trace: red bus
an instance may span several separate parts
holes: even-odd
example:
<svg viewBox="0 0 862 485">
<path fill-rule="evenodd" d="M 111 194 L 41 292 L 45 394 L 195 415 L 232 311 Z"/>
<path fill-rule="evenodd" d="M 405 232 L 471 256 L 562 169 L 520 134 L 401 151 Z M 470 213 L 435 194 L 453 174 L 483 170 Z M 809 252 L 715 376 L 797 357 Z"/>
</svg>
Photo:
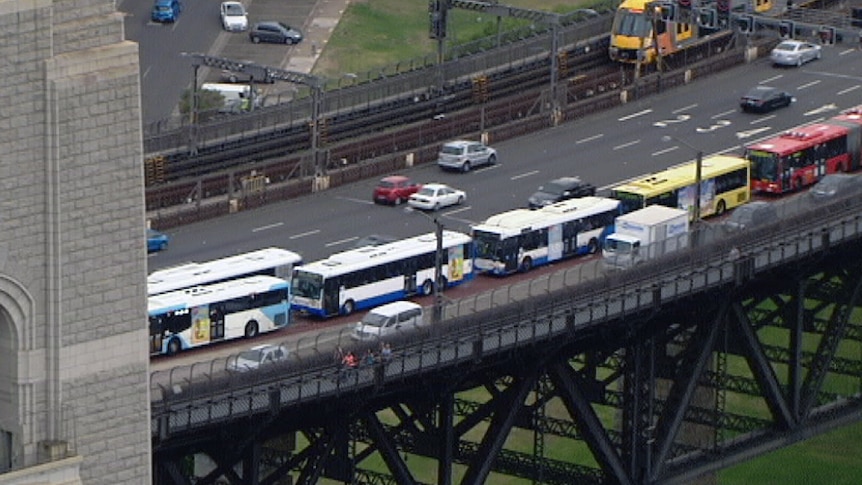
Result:
<svg viewBox="0 0 862 485">
<path fill-rule="evenodd" d="M 855 170 L 859 167 L 862 142 L 862 118 L 855 121 L 840 119 L 849 115 L 845 114 L 821 123 L 800 127 L 766 140 L 745 147 L 745 157 L 751 161 L 751 190 L 756 193 L 780 194 L 796 190 L 815 183 L 825 174 Z"/>
</svg>

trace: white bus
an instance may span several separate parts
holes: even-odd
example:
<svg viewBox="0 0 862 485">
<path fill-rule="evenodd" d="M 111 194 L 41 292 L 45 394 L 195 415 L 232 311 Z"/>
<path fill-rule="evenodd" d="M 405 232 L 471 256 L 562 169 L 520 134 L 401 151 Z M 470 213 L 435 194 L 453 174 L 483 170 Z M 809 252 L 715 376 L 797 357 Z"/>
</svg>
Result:
<svg viewBox="0 0 862 485">
<path fill-rule="evenodd" d="M 270 276 L 254 276 L 248 278 L 236 279 L 211 285 L 194 287 L 149 297 L 148 302 L 150 353 L 172 355 L 180 351 L 217 342 L 243 337 L 249 338 L 287 326 L 290 321 L 290 294 L 288 281 Z"/>
<path fill-rule="evenodd" d="M 197 286 L 210 284 L 245 277 L 260 275 L 272 276 L 286 280 L 290 279 L 293 267 L 302 264 L 302 257 L 294 252 L 279 248 L 271 247 L 201 263 L 192 262 L 156 271 L 149 275 L 147 281 L 147 290 L 149 296 Z"/>
<path fill-rule="evenodd" d="M 471 226 L 476 248 L 474 264 L 477 270 L 499 275 L 509 274 L 516 271 L 525 272 L 536 266 L 540 266 L 554 261 L 579 255 L 596 253 L 601 247 L 605 236 L 613 232 L 614 220 L 620 213 L 620 204 L 618 200 L 599 197 L 583 197 L 559 202 L 536 210 L 518 209 L 491 216 L 482 224 Z"/>
<path fill-rule="evenodd" d="M 329 258 L 317 261 L 295 268 L 292 280 L 292 308 L 323 318 L 341 314 L 349 314 L 356 310 L 373 307 L 389 302 L 403 299 L 414 294 L 432 294 L 434 287 L 435 259 L 437 240 L 434 232 L 377 246 L 368 246 L 333 254 Z M 443 231 L 442 244 L 442 269 L 443 287 L 458 285 L 472 277 L 472 240 L 468 235 L 451 231 Z"/>
</svg>

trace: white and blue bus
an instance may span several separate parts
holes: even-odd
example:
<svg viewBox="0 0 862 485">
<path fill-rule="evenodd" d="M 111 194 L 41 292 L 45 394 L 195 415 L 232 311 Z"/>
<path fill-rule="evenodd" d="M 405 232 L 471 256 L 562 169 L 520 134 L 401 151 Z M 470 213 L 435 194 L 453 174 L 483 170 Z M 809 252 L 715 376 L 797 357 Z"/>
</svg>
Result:
<svg viewBox="0 0 862 485">
<path fill-rule="evenodd" d="M 327 258 L 295 268 L 292 280 L 292 308 L 316 316 L 324 318 L 355 311 L 402 299 L 415 294 L 429 295 L 434 290 L 435 259 L 437 240 L 435 232 L 376 246 L 367 246 L 334 254 Z M 451 231 L 442 231 L 442 271 L 443 287 L 458 285 L 472 277 L 472 240 L 468 235 Z"/>
<path fill-rule="evenodd" d="M 226 281 L 206 286 L 199 286 L 152 296 L 148 300 L 150 354 L 155 355 L 163 354 L 172 355 L 183 350 L 237 338 L 248 338 L 287 326 L 290 321 L 290 302 L 289 281 L 263 275 Z"/>
<path fill-rule="evenodd" d="M 536 266 L 544 265 L 554 261 L 585 254 L 597 252 L 602 246 L 604 238 L 613 231 L 615 217 L 620 214 L 621 206 L 618 200 L 599 197 L 583 197 L 559 202 L 537 210 L 517 209 L 492 216 L 483 223 L 471 227 L 476 249 L 474 264 L 477 270 L 498 275 L 505 275 L 518 271 L 525 272 Z"/>
<path fill-rule="evenodd" d="M 286 280 L 290 279 L 294 267 L 302 264 L 302 258 L 299 254 L 285 249 L 271 247 L 200 263 L 192 262 L 156 271 L 149 275 L 147 281 L 148 296 L 154 295 L 202 285 L 206 285 L 241 278 L 258 275 L 267 275 Z"/>
</svg>

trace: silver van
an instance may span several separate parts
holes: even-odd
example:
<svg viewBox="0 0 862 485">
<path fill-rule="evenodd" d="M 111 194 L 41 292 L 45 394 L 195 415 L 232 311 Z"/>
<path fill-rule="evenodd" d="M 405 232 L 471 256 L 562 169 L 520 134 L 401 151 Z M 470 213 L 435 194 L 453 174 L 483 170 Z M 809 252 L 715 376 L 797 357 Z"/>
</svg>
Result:
<svg viewBox="0 0 862 485">
<path fill-rule="evenodd" d="M 410 331 L 425 324 L 422 306 L 415 303 L 406 301 L 399 301 L 380 306 L 371 310 L 363 317 L 361 321 L 356 323 L 351 335 L 354 340 L 365 341 L 371 341 L 406 331 Z"/>
</svg>

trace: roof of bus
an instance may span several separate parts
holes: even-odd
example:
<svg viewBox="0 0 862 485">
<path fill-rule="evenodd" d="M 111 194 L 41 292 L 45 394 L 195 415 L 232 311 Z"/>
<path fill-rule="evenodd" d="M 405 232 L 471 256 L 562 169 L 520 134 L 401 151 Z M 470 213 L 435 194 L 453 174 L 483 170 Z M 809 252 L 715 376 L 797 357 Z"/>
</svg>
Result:
<svg viewBox="0 0 862 485">
<path fill-rule="evenodd" d="M 192 287 L 148 297 L 148 312 L 150 316 L 168 311 L 190 308 L 195 306 L 277 289 L 289 289 L 289 283 L 283 279 L 262 275 L 238 279 L 210 285 Z"/>
<path fill-rule="evenodd" d="M 838 120 L 850 122 L 856 125 L 862 125 L 862 105 L 842 111 L 841 114 L 831 119 Z"/>
<path fill-rule="evenodd" d="M 644 10 L 647 3 L 654 0 L 625 0 L 618 6 L 618 10 L 621 9 Z"/>
<path fill-rule="evenodd" d="M 549 205 L 537 210 L 517 209 L 490 216 L 484 223 L 471 226 L 472 230 L 498 234 L 507 237 L 519 234 L 525 229 L 548 227 L 552 225 L 580 218 L 598 212 L 604 212 L 617 209 L 621 203 L 617 200 L 600 197 L 591 196 L 579 198 L 569 199 Z"/>
<path fill-rule="evenodd" d="M 690 185 L 694 182 L 696 175 L 696 162 L 689 162 L 658 172 L 634 179 L 613 187 L 613 191 L 633 193 L 648 197 L 660 194 L 665 191 Z M 716 155 L 702 159 L 701 178 L 706 179 L 751 165 L 749 161 L 740 157 L 724 155 Z"/>
<path fill-rule="evenodd" d="M 359 269 L 375 266 L 382 263 L 400 260 L 404 258 L 421 254 L 436 250 L 436 234 L 432 232 L 375 246 L 366 246 L 332 254 L 328 258 L 311 262 L 294 270 L 319 274 L 325 277 L 347 273 Z M 468 243 L 472 241 L 471 237 L 460 232 L 444 230 L 442 244 L 444 249 Z"/>
<path fill-rule="evenodd" d="M 819 123 L 800 127 L 784 132 L 772 138 L 765 140 L 746 146 L 746 150 L 753 150 L 770 152 L 778 154 L 779 156 L 788 155 L 795 152 L 821 143 L 832 138 L 845 135 L 849 132 L 847 128 L 838 124 Z"/>
<path fill-rule="evenodd" d="M 301 263 L 302 259 L 299 254 L 285 249 L 271 247 L 200 263 L 192 262 L 156 271 L 150 274 L 147 279 L 148 294 L 153 295 L 232 277 L 239 274 L 251 274 L 266 268 L 285 265 L 296 265 Z"/>
</svg>

